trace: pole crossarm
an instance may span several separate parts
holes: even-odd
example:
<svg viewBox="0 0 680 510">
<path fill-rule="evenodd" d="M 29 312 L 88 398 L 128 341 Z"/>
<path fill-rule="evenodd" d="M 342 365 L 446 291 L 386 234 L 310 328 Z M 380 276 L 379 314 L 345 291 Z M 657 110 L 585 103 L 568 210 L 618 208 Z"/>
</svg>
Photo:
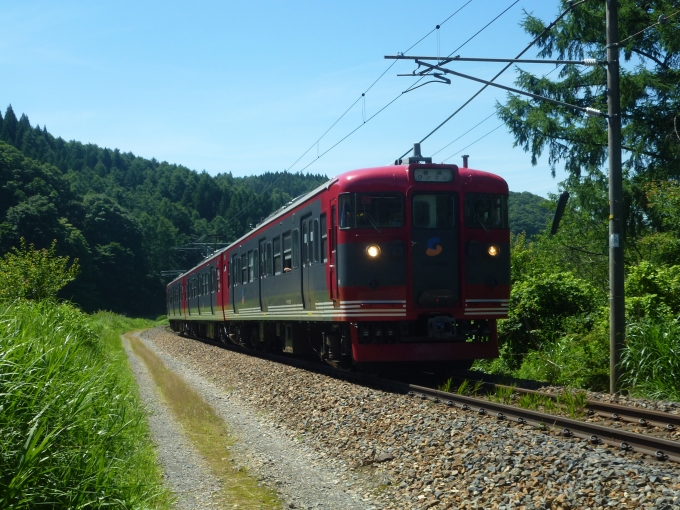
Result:
<svg viewBox="0 0 680 510">
<path fill-rule="evenodd" d="M 431 60 L 438 61 L 440 65 L 445 65 L 454 62 L 485 62 L 508 63 L 546 64 L 565 65 L 583 65 L 588 66 L 607 65 L 606 61 L 594 59 L 572 60 L 555 60 L 533 59 L 511 59 L 489 58 L 470 58 L 457 56 L 444 58 L 431 56 L 417 56 L 395 55 L 385 55 L 384 59 L 405 60 L 416 60 L 414 61 Z"/>
<path fill-rule="evenodd" d="M 597 116 L 607 118 L 608 115 L 594 108 L 578 106 L 517 89 L 460 73 L 437 65 L 433 65 L 419 60 L 415 60 L 416 63 L 427 68 L 426 70 L 418 73 L 406 74 L 400 74 L 397 76 L 425 76 L 432 75 L 437 76 L 433 73 L 427 74 L 435 70 L 446 74 L 450 74 L 467 79 L 505 90 L 514 93 L 527 96 L 537 100 L 549 102 L 561 106 L 574 109 L 582 112 L 590 116 Z"/>
</svg>

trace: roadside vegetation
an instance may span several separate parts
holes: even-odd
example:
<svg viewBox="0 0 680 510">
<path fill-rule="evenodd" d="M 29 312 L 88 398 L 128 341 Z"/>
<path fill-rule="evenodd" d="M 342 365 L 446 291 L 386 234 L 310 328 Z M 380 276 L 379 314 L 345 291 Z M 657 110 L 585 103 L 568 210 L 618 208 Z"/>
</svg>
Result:
<svg viewBox="0 0 680 510">
<path fill-rule="evenodd" d="M 57 301 L 56 295 L 60 288 L 77 275 L 78 265 L 54 255 L 54 248 L 38 250 L 21 242 L 21 246 L 0 260 L 0 289 L 4 290 L 0 304 L 0 500 L 0 508 L 28 509 L 41 508 L 169 508 L 170 497 L 164 488 L 135 384 L 125 358 L 119 335 L 127 330 L 153 325 L 150 321 L 130 320 L 107 312 L 89 316 L 71 304 Z"/>
</svg>

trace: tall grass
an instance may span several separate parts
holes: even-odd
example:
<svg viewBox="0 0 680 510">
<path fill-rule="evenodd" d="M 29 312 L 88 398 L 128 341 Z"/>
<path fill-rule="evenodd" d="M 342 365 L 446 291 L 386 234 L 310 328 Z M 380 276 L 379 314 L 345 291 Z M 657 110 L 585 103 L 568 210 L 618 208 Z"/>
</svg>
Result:
<svg viewBox="0 0 680 510">
<path fill-rule="evenodd" d="M 634 394 L 657 398 L 680 401 L 680 385 L 677 380 L 680 375 L 680 323 L 676 320 L 664 323 L 640 322 L 629 325 L 626 336 L 626 345 L 621 359 L 622 384 Z"/>
<path fill-rule="evenodd" d="M 23 301 L 10 304 L 0 302 L 0 508 L 140 508 L 165 506 L 168 498 L 160 485 L 160 475 L 148 437 L 144 416 L 129 370 L 110 338 L 117 333 L 99 317 L 90 318 L 68 304 Z M 95 330 L 111 331 L 108 341 L 101 341 Z"/>
</svg>

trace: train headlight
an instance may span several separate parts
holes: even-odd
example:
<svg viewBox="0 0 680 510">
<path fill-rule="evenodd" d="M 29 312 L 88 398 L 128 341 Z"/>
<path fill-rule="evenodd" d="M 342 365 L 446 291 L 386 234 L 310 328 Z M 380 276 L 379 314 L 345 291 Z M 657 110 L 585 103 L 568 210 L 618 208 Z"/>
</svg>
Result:
<svg viewBox="0 0 680 510">
<path fill-rule="evenodd" d="M 499 255 L 500 253 L 500 249 L 498 245 L 490 245 L 487 250 L 489 255 L 493 257 L 495 257 Z"/>
<path fill-rule="evenodd" d="M 379 246 L 375 245 L 371 245 L 367 247 L 366 252 L 370 258 L 375 258 L 379 256 L 381 251 Z"/>
</svg>

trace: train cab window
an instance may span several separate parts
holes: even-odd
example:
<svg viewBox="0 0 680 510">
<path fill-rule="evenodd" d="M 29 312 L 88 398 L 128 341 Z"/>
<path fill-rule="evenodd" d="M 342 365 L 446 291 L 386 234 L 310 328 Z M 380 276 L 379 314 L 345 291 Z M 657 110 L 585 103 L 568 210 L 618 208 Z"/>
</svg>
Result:
<svg viewBox="0 0 680 510">
<path fill-rule="evenodd" d="M 274 274 L 277 275 L 282 273 L 282 269 L 281 246 L 281 238 L 278 236 L 273 239 L 273 248 L 274 270 Z"/>
<path fill-rule="evenodd" d="M 248 281 L 248 257 L 246 253 L 244 253 L 241 257 L 241 261 L 240 265 L 241 271 L 241 283 L 245 285 Z"/>
<path fill-rule="evenodd" d="M 470 228 L 497 229 L 508 229 L 508 215 L 507 196 L 499 194 L 477 193 L 469 193 L 465 195 L 465 225 Z"/>
<path fill-rule="evenodd" d="M 339 195 L 339 225 L 341 229 L 350 228 L 372 228 L 377 230 L 383 228 L 398 228 L 404 226 L 404 196 L 400 193 L 370 193 L 345 193 Z"/>
<path fill-rule="evenodd" d="M 413 201 L 412 219 L 414 228 L 433 229 L 452 229 L 455 225 L 456 198 L 454 195 L 439 193 L 441 194 L 418 194 L 414 196 Z"/>
<path fill-rule="evenodd" d="M 291 233 L 290 231 L 283 234 L 283 272 L 289 272 L 292 268 L 292 240 Z"/>
<path fill-rule="evenodd" d="M 319 262 L 319 246 L 320 242 L 319 229 L 319 222 L 316 218 L 314 221 L 314 235 L 313 239 L 314 243 L 314 262 Z"/>
<path fill-rule="evenodd" d="M 328 249 L 327 245 L 328 241 L 328 237 L 326 221 L 326 214 L 322 214 L 320 217 L 320 240 L 321 238 L 320 247 L 320 258 L 323 263 L 327 262 L 327 257 Z"/>
<path fill-rule="evenodd" d="M 294 228 L 292 235 L 292 264 L 294 269 L 297 269 L 299 266 L 299 230 Z"/>
</svg>

